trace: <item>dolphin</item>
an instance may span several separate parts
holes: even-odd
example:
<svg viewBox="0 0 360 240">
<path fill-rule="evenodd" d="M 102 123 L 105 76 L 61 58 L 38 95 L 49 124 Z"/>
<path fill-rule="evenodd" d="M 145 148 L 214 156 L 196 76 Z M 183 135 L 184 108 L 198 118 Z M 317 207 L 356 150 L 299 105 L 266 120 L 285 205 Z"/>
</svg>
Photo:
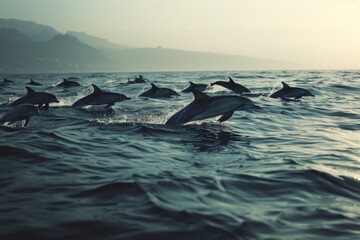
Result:
<svg viewBox="0 0 360 240">
<path fill-rule="evenodd" d="M 144 92 L 139 95 L 141 97 L 158 98 L 169 98 L 173 96 L 179 96 L 179 94 L 175 91 L 171 89 L 167 88 L 161 88 L 156 86 L 155 84 L 151 83 L 151 89 L 148 90 Z"/>
<path fill-rule="evenodd" d="M 47 110 L 49 107 L 49 103 L 53 103 L 54 102 L 58 103 L 59 102 L 55 95 L 45 92 L 35 92 L 32 88 L 28 87 L 26 87 L 27 91 L 27 94 L 14 101 L 11 105 L 14 106 L 21 104 L 28 103 L 34 105 L 38 105 L 38 108 L 41 108 L 43 105 L 44 107 L 43 108 Z"/>
<path fill-rule="evenodd" d="M 285 82 L 281 82 L 283 86 L 283 88 L 274 93 L 269 96 L 272 98 L 281 98 L 285 100 L 289 98 L 293 98 L 298 99 L 302 98 L 304 96 L 310 96 L 315 97 L 314 95 L 307 90 L 302 88 L 291 87 L 287 84 Z"/>
<path fill-rule="evenodd" d="M 205 91 L 208 86 L 207 84 L 196 84 L 190 81 L 189 80 L 190 86 L 180 92 L 189 93 L 191 92 L 191 89 L 195 89 L 201 92 Z"/>
<path fill-rule="evenodd" d="M 5 84 L 9 83 L 13 83 L 15 82 L 6 78 L 3 78 L 3 83 Z"/>
<path fill-rule="evenodd" d="M 66 88 L 74 87 L 79 86 L 81 85 L 78 82 L 66 79 L 67 78 L 63 78 L 63 82 L 60 83 L 55 86 Z M 76 78 L 72 78 L 70 79 L 74 79 Z"/>
<path fill-rule="evenodd" d="M 30 79 L 30 82 L 26 83 L 29 85 L 38 86 L 42 86 L 42 84 L 34 81 L 32 80 L 34 79 Z"/>
<path fill-rule="evenodd" d="M 235 83 L 231 77 L 227 77 L 229 78 L 229 82 L 221 81 L 217 81 L 213 83 L 211 83 L 211 86 L 215 85 L 219 85 L 223 87 L 233 91 L 234 92 L 239 94 L 246 93 L 250 93 L 251 91 L 247 88 L 243 86 L 240 84 Z"/>
<path fill-rule="evenodd" d="M 33 105 L 29 104 L 21 104 L 14 107 L 5 113 L 0 119 L 0 124 L 4 124 L 6 123 L 11 124 L 17 121 L 21 121 L 25 120 L 25 125 L 24 123 L 23 127 L 26 127 L 28 123 L 31 116 L 39 115 L 39 111 L 37 107 Z"/>
<path fill-rule="evenodd" d="M 138 76 L 140 77 L 135 77 L 134 81 L 133 79 L 132 81 L 129 77 L 128 80 L 127 84 L 131 84 L 142 83 L 147 83 L 148 81 L 149 80 L 145 78 L 141 75 Z"/>
<path fill-rule="evenodd" d="M 76 101 L 72 106 L 72 107 L 77 108 L 81 108 L 88 105 L 105 105 L 106 103 L 106 107 L 110 107 L 115 105 L 116 102 L 120 102 L 125 100 L 129 100 L 130 98 L 122 94 L 110 92 L 107 92 L 102 90 L 94 84 L 92 84 L 93 88 L 94 88 L 94 92 Z"/>
<path fill-rule="evenodd" d="M 255 108 L 259 109 L 260 107 L 256 105 L 249 99 L 244 97 L 232 95 L 218 96 L 211 97 L 197 90 L 191 90 L 194 95 L 194 100 L 188 105 L 179 111 L 169 118 L 165 125 L 175 126 L 184 124 L 192 121 L 201 120 L 218 116 L 222 116 L 217 120 L 220 122 L 226 121 L 233 115 L 234 111 L 238 110 L 242 110 Z"/>
</svg>

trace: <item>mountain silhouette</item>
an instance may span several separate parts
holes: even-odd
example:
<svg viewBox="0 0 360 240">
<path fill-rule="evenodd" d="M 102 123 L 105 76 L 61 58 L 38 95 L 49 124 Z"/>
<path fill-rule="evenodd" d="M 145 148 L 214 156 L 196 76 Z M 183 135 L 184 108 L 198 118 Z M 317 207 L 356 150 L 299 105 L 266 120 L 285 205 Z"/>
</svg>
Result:
<svg viewBox="0 0 360 240">
<path fill-rule="evenodd" d="M 295 64 L 283 61 L 267 60 L 235 55 L 189 51 L 173 49 L 159 48 L 131 48 L 133 49 L 119 50 L 102 50 L 105 54 L 119 69 L 123 69 L 127 71 L 137 71 L 140 69 L 143 71 L 165 71 L 169 70 L 174 71 L 180 71 L 189 70 L 193 71 L 202 70 L 229 70 L 272 69 L 291 68 Z"/>
<path fill-rule="evenodd" d="M 39 24 L 35 23 L 35 22 L 19 20 L 15 19 L 0 19 L 0 29 L 3 28 L 14 29 L 24 34 L 34 41 L 45 41 L 49 40 L 55 36 L 55 35 L 60 34 L 60 33 L 53 28 L 52 27 Z"/>
<path fill-rule="evenodd" d="M 130 49 L 131 47 L 110 42 L 108 40 L 93 36 L 83 32 L 80 32 L 68 31 L 66 34 L 76 37 L 78 39 L 82 42 L 96 48 L 101 49 L 114 49 L 119 50 Z"/>
<path fill-rule="evenodd" d="M 0 52 L 2 56 L 0 59 L 0 72 L 70 72 L 85 71 L 89 72 L 102 71 L 164 71 L 203 70 L 230 70 L 287 69 L 296 68 L 295 64 L 284 61 L 279 61 L 260 59 L 237 55 L 200 52 L 161 48 L 132 48 L 127 46 L 109 42 L 108 40 L 97 37 L 81 32 L 67 32 L 67 34 L 62 34 L 51 27 L 28 21 L 24 21 L 13 19 L 0 19 Z"/>
<path fill-rule="evenodd" d="M 67 35 L 56 35 L 51 39 L 47 41 L 41 42 L 34 41 L 24 34 L 14 29 L 8 29 L 2 28 L 0 31 L 0 51 L 3 57 L 0 60 L 0 70 L 3 72 L 19 72 L 36 71 L 40 72 L 47 71 L 89 71 L 98 70 L 107 66 L 109 63 L 108 59 L 98 50 L 81 42 L 74 37 Z"/>
</svg>

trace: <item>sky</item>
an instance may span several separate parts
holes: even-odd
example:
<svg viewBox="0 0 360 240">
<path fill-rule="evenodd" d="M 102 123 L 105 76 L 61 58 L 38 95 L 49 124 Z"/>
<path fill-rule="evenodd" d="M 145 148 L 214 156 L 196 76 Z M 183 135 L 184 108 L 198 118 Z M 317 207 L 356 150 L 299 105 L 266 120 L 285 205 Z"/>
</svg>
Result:
<svg viewBox="0 0 360 240">
<path fill-rule="evenodd" d="M 360 0 L 180 0 L 0 0 L 0 18 L 12 18 L 31 21 L 51 26 L 61 32 L 72 31 L 79 31 L 107 39 L 110 41 L 135 47 L 158 47 L 242 55 L 260 58 L 292 61 L 298 63 L 304 69 L 360 69 Z"/>
</svg>

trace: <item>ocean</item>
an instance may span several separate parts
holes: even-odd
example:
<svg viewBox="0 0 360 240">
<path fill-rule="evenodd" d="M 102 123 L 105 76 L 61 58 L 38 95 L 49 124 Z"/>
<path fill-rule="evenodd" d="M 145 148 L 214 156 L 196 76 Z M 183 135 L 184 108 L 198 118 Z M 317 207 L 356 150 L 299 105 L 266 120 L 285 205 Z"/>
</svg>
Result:
<svg viewBox="0 0 360 240">
<path fill-rule="evenodd" d="M 61 103 L 51 104 L 49 111 L 41 110 L 40 115 L 32 117 L 27 128 L 13 127 L 0 127 L 0 239 L 240 239 L 360 239 L 360 71 L 225 71 L 221 72 L 174 72 L 31 74 L 1 75 L 16 82 L 0 87 L 0 117 L 8 110 L 11 102 L 26 93 L 25 87 L 30 78 L 42 83 L 43 87 L 32 87 L 38 91 L 47 91 L 56 95 Z M 209 83 L 231 77 L 258 95 L 250 99 L 262 109 L 238 111 L 227 122 L 219 123 L 213 118 L 176 127 L 164 126 L 166 120 L 193 100 L 192 93 L 180 93 L 180 96 L 167 99 L 139 98 L 139 94 L 150 88 L 150 84 L 123 84 L 139 73 L 159 86 L 171 88 L 179 92 L 188 86 L 188 82 Z M 95 84 L 104 90 L 121 93 L 133 99 L 118 103 L 112 108 L 93 107 L 79 110 L 69 107 L 78 99 L 92 92 L 91 84 Z M 298 102 L 269 98 L 270 94 L 281 88 L 281 80 L 290 85 L 307 89 L 317 97 L 304 97 Z M 69 89 L 55 87 L 65 77 L 78 77 L 82 86 Z M 206 92 L 212 96 L 233 93 L 217 85 Z"/>
</svg>

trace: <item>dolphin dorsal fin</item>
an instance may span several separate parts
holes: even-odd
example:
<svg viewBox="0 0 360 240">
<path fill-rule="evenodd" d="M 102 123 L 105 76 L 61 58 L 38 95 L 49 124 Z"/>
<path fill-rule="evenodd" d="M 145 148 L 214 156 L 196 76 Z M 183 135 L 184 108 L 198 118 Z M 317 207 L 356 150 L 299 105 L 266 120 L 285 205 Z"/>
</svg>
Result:
<svg viewBox="0 0 360 240">
<path fill-rule="evenodd" d="M 227 77 L 229 78 L 229 82 L 232 84 L 236 84 L 235 83 L 231 77 Z"/>
<path fill-rule="evenodd" d="M 156 84 L 151 83 L 151 90 L 155 91 L 156 90 L 159 88 L 155 85 Z"/>
<path fill-rule="evenodd" d="M 190 85 L 193 86 L 195 85 L 193 82 L 189 81 Z"/>
<path fill-rule="evenodd" d="M 94 93 L 102 93 L 103 92 L 99 87 L 94 84 L 90 84 L 92 85 L 94 89 Z"/>
<path fill-rule="evenodd" d="M 31 88 L 29 87 L 26 87 L 27 91 L 27 94 L 31 94 L 36 92 Z"/>
<path fill-rule="evenodd" d="M 209 98 L 209 96 L 204 93 L 201 92 L 195 89 L 194 89 L 189 90 L 193 93 L 194 97 L 194 101 L 201 101 L 205 100 Z"/>
<path fill-rule="evenodd" d="M 30 79 L 30 83 L 33 83 L 33 79 Z"/>
<path fill-rule="evenodd" d="M 281 82 L 283 86 L 283 88 L 290 88 L 290 86 L 284 82 Z"/>
<path fill-rule="evenodd" d="M 65 78 L 63 78 L 63 82 L 67 82 L 69 81 Z"/>
</svg>

